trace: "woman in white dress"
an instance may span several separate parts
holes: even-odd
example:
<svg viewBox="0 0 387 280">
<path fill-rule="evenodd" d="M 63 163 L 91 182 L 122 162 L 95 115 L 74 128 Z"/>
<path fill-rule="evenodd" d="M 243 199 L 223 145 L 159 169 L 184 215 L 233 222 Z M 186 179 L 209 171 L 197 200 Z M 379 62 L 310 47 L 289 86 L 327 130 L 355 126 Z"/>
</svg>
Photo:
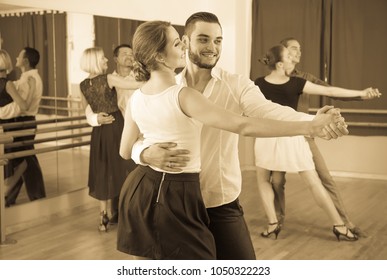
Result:
<svg viewBox="0 0 387 280">
<path fill-rule="evenodd" d="M 285 181 L 285 172 L 298 172 L 311 191 L 317 204 L 322 208 L 329 217 L 333 225 L 333 232 L 339 241 L 341 236 L 346 240 L 353 241 L 357 241 L 357 236 L 350 231 L 344 224 L 337 211 L 330 197 L 321 182 L 316 171 L 309 146 L 304 137 L 300 136 L 292 137 L 270 138 L 257 138 L 255 142 L 255 161 L 257 172 L 257 181 L 266 214 L 268 218 L 268 227 L 261 235 L 264 237 L 269 237 L 274 234 L 276 239 L 281 230 L 281 226 L 278 222 L 274 205 L 274 191 L 272 185 Z M 303 93 L 336 97 L 360 97 L 363 99 L 379 98 L 380 94 L 377 89 L 369 88 L 362 90 L 351 90 L 335 87 L 328 87 L 317 85 L 298 77 L 289 77 L 286 72 L 292 69 L 292 60 L 287 48 L 281 45 L 278 45 L 271 48 L 266 55 L 262 62 L 268 66 L 271 71 L 269 75 L 256 79 L 255 83 L 261 90 L 267 99 L 285 106 L 289 106 L 296 110 L 299 96 Z"/>
</svg>

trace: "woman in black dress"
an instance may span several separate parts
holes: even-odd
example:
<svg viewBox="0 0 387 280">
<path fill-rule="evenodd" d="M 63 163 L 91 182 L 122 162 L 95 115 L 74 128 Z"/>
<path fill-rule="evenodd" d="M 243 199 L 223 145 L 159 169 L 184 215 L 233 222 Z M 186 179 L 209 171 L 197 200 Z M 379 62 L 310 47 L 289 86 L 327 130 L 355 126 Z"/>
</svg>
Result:
<svg viewBox="0 0 387 280">
<path fill-rule="evenodd" d="M 107 204 L 110 199 L 118 196 L 125 178 L 130 170 L 129 166 L 131 163 L 120 157 L 119 151 L 121 135 L 123 128 L 123 117 L 118 107 L 117 98 L 115 87 L 126 89 L 135 89 L 139 87 L 141 83 L 126 80 L 121 77 L 110 74 L 106 74 L 107 68 L 107 60 L 101 47 L 93 47 L 85 50 L 81 58 L 81 69 L 89 74 L 88 78 L 81 82 L 80 87 L 82 94 L 82 99 L 84 107 L 89 105 L 95 113 L 103 113 L 114 117 L 114 121 L 109 124 L 93 127 L 92 131 L 90 148 L 89 171 L 88 183 L 89 189 L 89 195 L 100 201 L 100 223 L 98 229 L 101 231 L 107 231 L 109 220 L 107 212 Z"/>
</svg>

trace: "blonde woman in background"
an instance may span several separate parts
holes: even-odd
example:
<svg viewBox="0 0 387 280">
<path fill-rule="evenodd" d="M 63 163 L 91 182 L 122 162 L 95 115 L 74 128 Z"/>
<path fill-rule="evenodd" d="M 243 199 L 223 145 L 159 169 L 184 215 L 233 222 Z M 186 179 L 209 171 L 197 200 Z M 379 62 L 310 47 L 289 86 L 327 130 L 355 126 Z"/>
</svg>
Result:
<svg viewBox="0 0 387 280">
<path fill-rule="evenodd" d="M 91 137 L 88 181 L 89 191 L 89 195 L 100 201 L 100 222 L 98 227 L 99 231 L 106 232 L 108 229 L 109 219 L 107 211 L 108 207 L 108 201 L 118 196 L 122 185 L 127 175 L 129 162 L 121 158 L 119 154 L 119 150 L 121 135 L 123 127 L 123 117 L 117 102 L 117 94 L 113 87 L 128 89 L 135 89 L 139 87 L 140 83 L 133 81 L 128 81 L 121 77 L 110 74 L 106 74 L 107 68 L 107 60 L 101 47 L 93 47 L 85 50 L 82 55 L 81 60 L 81 69 L 90 75 L 80 83 L 83 104 L 85 108 L 90 105 L 92 111 L 98 114 L 98 117 L 113 116 L 114 122 L 93 127 Z"/>
</svg>

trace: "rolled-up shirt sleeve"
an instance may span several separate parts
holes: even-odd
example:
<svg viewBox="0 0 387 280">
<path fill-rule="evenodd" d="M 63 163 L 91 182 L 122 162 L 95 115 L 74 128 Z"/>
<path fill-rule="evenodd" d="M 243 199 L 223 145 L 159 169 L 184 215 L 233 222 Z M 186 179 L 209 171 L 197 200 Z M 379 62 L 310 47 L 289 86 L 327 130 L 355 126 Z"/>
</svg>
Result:
<svg viewBox="0 0 387 280">
<path fill-rule="evenodd" d="M 93 112 L 90 106 L 91 105 L 87 105 L 86 110 L 85 108 L 85 113 L 87 121 L 87 123 L 91 126 L 100 126 L 102 125 L 98 123 L 98 114 Z"/>
<path fill-rule="evenodd" d="M 21 112 L 20 107 L 14 102 L 12 102 L 6 105 L 7 106 L 0 107 L 0 119 L 7 119 L 14 118 L 18 116 L 20 116 Z"/>
</svg>

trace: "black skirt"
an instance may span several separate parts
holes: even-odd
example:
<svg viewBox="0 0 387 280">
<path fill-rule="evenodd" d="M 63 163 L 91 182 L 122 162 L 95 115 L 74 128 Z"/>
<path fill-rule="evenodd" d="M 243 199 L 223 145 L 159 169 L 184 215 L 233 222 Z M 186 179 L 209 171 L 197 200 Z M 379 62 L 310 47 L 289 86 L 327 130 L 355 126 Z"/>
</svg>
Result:
<svg viewBox="0 0 387 280">
<path fill-rule="evenodd" d="M 120 111 L 110 113 L 116 120 L 110 124 L 106 124 L 93 128 L 91 136 L 88 185 L 89 187 L 89 195 L 99 200 L 107 200 L 118 196 L 125 180 L 127 176 L 136 166 L 132 160 L 124 160 L 119 154 L 121 136 L 123 129 L 124 120 Z"/>
<path fill-rule="evenodd" d="M 128 176 L 124 184 L 120 195 L 117 249 L 122 252 L 132 255 L 154 259 L 173 259 L 177 260 L 192 259 L 212 260 L 217 258 L 214 239 L 208 227 L 209 220 L 201 193 L 198 173 L 169 174 L 155 171 L 149 167 L 139 166 Z"/>
</svg>

